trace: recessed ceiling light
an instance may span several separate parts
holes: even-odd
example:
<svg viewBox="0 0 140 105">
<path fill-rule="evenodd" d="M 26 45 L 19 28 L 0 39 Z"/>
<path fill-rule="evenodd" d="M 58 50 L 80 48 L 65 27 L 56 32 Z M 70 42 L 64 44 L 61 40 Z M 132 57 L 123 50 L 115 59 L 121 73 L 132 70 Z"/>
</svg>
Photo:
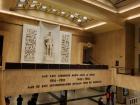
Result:
<svg viewBox="0 0 140 105">
<path fill-rule="evenodd" d="M 99 22 L 99 23 L 89 26 L 83 29 L 85 29 L 86 30 L 97 27 L 101 26 L 108 23 L 104 22 Z"/>
<path fill-rule="evenodd" d="M 126 18 L 126 20 L 130 20 L 140 17 L 140 14 L 135 14 L 137 15 L 130 16 Z"/>
<path fill-rule="evenodd" d="M 119 9 L 118 13 L 122 13 L 135 9 L 140 7 L 140 1 L 139 3 L 131 6 L 124 7 L 120 8 L 120 11 Z"/>
</svg>

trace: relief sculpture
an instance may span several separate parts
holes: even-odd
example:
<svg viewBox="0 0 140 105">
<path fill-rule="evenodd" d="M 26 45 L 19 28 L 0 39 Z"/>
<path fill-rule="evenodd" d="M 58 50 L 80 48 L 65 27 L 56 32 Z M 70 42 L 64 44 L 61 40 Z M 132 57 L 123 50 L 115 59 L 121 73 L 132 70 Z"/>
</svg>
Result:
<svg viewBox="0 0 140 105">
<path fill-rule="evenodd" d="M 48 32 L 48 35 L 47 33 L 44 39 L 45 50 L 44 59 L 45 62 L 53 62 L 54 55 L 53 52 L 53 37 L 51 32 Z"/>
<path fill-rule="evenodd" d="M 70 59 L 71 45 L 71 35 L 66 32 L 62 32 L 61 37 L 61 63 L 70 63 Z"/>
<path fill-rule="evenodd" d="M 37 31 L 32 29 L 27 29 L 25 33 L 26 33 L 25 40 L 25 45 L 24 49 L 25 47 L 24 52 L 25 50 L 24 55 L 24 60 L 27 61 L 34 61 L 35 59 L 36 45 L 36 39 Z"/>
<path fill-rule="evenodd" d="M 58 63 L 63 64 L 70 64 L 71 52 L 71 33 L 62 31 L 60 31 L 60 27 L 58 25 L 57 27 L 53 25 L 49 25 L 41 23 L 40 26 L 37 26 L 24 24 L 23 29 L 22 45 L 21 58 L 21 62 L 28 63 L 49 63 L 47 64 L 51 63 L 58 64 Z"/>
</svg>

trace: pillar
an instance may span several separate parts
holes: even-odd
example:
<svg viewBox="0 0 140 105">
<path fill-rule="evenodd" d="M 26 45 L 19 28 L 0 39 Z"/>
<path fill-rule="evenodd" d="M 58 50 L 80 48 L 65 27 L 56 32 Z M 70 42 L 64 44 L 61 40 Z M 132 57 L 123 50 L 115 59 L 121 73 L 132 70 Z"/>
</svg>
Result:
<svg viewBox="0 0 140 105">
<path fill-rule="evenodd" d="M 5 105 L 5 101 L 3 93 L 3 72 L 4 71 L 0 70 L 0 105 Z"/>
</svg>

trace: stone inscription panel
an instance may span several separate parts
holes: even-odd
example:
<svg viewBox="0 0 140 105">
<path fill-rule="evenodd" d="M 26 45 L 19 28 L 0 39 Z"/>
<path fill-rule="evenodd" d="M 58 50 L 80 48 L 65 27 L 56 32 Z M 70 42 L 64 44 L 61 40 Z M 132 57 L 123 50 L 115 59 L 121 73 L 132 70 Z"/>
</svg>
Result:
<svg viewBox="0 0 140 105">
<path fill-rule="evenodd" d="M 14 71 L 5 71 L 4 75 L 5 85 L 5 95 L 7 96 L 11 96 L 17 94 L 21 94 L 45 92 L 54 91 L 67 90 L 85 88 L 90 87 L 105 86 L 111 84 L 111 78 L 110 80 L 111 75 L 111 71 L 107 70 L 68 70 L 41 70 L 37 71 L 33 70 L 25 71 L 16 70 Z"/>
</svg>

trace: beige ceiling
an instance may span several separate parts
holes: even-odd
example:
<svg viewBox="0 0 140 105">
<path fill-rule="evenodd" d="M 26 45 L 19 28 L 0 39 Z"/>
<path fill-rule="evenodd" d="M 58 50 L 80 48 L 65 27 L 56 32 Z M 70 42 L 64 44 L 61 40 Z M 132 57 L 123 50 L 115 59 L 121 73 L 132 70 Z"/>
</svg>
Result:
<svg viewBox="0 0 140 105">
<path fill-rule="evenodd" d="M 105 0 L 108 1 L 113 4 L 116 8 L 120 8 L 124 6 L 126 6 L 139 0 Z"/>
<path fill-rule="evenodd" d="M 77 12 L 81 14 L 89 17 L 93 20 L 83 26 L 82 28 L 96 24 L 102 22 L 108 22 L 105 25 L 90 29 L 87 31 L 91 31 L 95 33 L 100 33 L 115 30 L 122 28 L 123 28 L 125 20 L 128 17 L 139 13 L 140 9 L 140 7 L 135 9 L 133 9 L 123 13 L 115 13 L 108 10 L 104 8 L 101 8 L 105 6 L 106 7 L 117 11 L 118 9 L 126 7 L 133 4 L 134 3 L 139 1 L 135 0 L 123 0 L 123 1 L 116 4 L 116 2 L 120 1 L 122 0 L 87 0 L 91 2 L 92 3 L 89 3 L 83 0 L 39 0 L 39 2 L 51 5 L 55 8 L 56 8 L 68 11 Z M 28 10 L 19 10 L 17 11 L 12 11 L 20 14 L 34 17 L 43 19 L 48 21 L 55 21 L 55 22 L 64 24 L 76 27 L 80 27 L 64 18 L 52 15 L 53 14 L 47 14 L 40 11 Z M 9 11 L 9 9 L 15 7 L 16 3 L 17 0 L 1 0 L 0 3 L 0 10 L 5 10 Z M 139 18 L 137 18 L 129 22 L 135 23 L 135 20 L 138 22 Z M 99 6 L 100 5 L 94 5 L 94 2 L 99 3 L 102 7 Z"/>
<path fill-rule="evenodd" d="M 93 2 L 97 1 L 103 3 L 103 4 L 111 7 L 120 8 L 128 5 L 137 1 L 139 0 L 90 0 Z"/>
</svg>

